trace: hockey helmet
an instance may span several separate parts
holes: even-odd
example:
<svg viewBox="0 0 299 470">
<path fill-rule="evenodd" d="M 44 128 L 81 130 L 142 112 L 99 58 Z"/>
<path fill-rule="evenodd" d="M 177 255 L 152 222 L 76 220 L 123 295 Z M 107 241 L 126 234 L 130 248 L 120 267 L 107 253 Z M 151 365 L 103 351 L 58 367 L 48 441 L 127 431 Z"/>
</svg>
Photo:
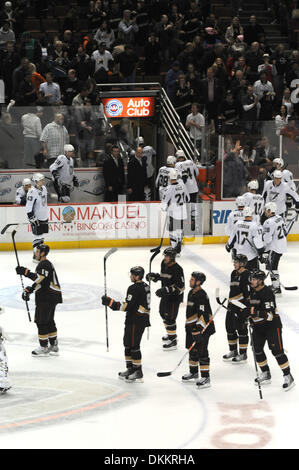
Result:
<svg viewBox="0 0 299 470">
<path fill-rule="evenodd" d="M 45 179 L 44 175 L 40 173 L 34 173 L 32 177 L 32 180 L 34 183 L 35 184 Z"/>
<path fill-rule="evenodd" d="M 281 179 L 282 177 L 283 176 L 281 171 L 279 170 L 275 170 L 273 174 L 273 177 L 276 178 Z"/>
<path fill-rule="evenodd" d="M 275 158 L 273 161 L 273 163 L 275 163 L 279 166 L 283 167 L 284 163 L 283 159 L 279 157 L 280 158 Z"/>
<path fill-rule="evenodd" d="M 248 260 L 248 259 L 245 255 L 241 254 L 236 254 L 233 259 L 233 261 L 235 261 L 239 263 L 241 265 L 245 266 Z"/>
<path fill-rule="evenodd" d="M 265 272 L 261 270 L 254 270 L 250 275 L 249 280 L 255 279 L 263 281 L 265 280 L 266 276 Z"/>
<path fill-rule="evenodd" d="M 252 217 L 253 211 L 253 209 L 251 207 L 247 206 L 245 207 L 244 208 L 243 213 L 244 217 Z"/>
<path fill-rule="evenodd" d="M 41 254 L 43 252 L 45 256 L 47 256 L 50 250 L 50 247 L 48 245 L 44 244 L 41 244 L 37 246 L 37 250 L 38 248 Z"/>
<path fill-rule="evenodd" d="M 186 157 L 184 151 L 180 149 L 179 148 L 176 152 L 176 159 L 178 160 L 180 158 L 184 158 L 185 161 L 186 159 Z"/>
<path fill-rule="evenodd" d="M 196 281 L 200 281 L 201 285 L 205 282 L 206 278 L 206 275 L 204 273 L 196 271 L 194 271 L 193 273 L 192 271 L 191 277 L 195 279 Z"/>
<path fill-rule="evenodd" d="M 170 182 L 172 180 L 177 180 L 178 174 L 177 176 L 177 172 L 173 167 L 169 172 L 169 178 Z"/>
<path fill-rule="evenodd" d="M 267 204 L 266 202 L 264 209 L 266 212 L 269 211 L 274 214 L 276 214 L 277 208 L 277 206 L 275 202 L 268 202 Z"/>
<path fill-rule="evenodd" d="M 64 151 L 65 153 L 70 152 L 74 152 L 75 150 L 73 146 L 74 145 L 69 144 L 65 144 L 67 145 L 64 145 Z"/>
<path fill-rule="evenodd" d="M 24 178 L 22 182 L 22 186 L 32 185 L 31 184 L 31 180 L 28 178 Z"/>
<path fill-rule="evenodd" d="M 144 270 L 141 266 L 135 266 L 130 269 L 130 273 L 135 276 L 139 276 L 140 281 L 144 276 L 145 271 Z"/>
<path fill-rule="evenodd" d="M 249 189 L 253 190 L 257 190 L 259 188 L 259 184 L 257 180 L 253 180 L 249 182 L 247 186 L 248 186 Z"/>
<path fill-rule="evenodd" d="M 236 199 L 236 206 L 239 207 L 244 207 L 245 205 L 245 200 L 243 196 L 238 196 Z"/>
<path fill-rule="evenodd" d="M 177 254 L 177 252 L 174 248 L 170 247 L 169 247 L 164 250 L 163 255 L 166 256 L 170 257 L 174 262 L 175 260 L 175 258 Z"/>
<path fill-rule="evenodd" d="M 138 136 L 140 137 L 136 138 L 136 141 L 137 145 L 143 145 L 144 143 L 144 138 L 142 136 Z"/>
<path fill-rule="evenodd" d="M 168 156 L 167 159 L 167 165 L 174 165 L 176 162 L 176 158 L 173 156 Z"/>
</svg>

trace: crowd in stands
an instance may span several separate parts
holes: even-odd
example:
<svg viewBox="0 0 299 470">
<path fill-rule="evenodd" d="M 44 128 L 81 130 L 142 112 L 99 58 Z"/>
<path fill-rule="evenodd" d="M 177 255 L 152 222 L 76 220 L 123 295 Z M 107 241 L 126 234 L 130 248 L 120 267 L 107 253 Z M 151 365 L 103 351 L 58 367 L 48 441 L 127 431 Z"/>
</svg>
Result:
<svg viewBox="0 0 299 470">
<path fill-rule="evenodd" d="M 213 133 L 220 132 L 225 135 L 257 135 L 260 142 L 263 137 L 260 122 L 273 121 L 275 136 L 285 135 L 297 142 L 299 131 L 296 123 L 299 113 L 299 105 L 290 97 L 297 86 L 294 80 L 299 79 L 299 52 L 294 44 L 281 44 L 272 48 L 263 27 L 252 14 L 243 25 L 238 15 L 246 3 L 245 0 L 224 2 L 232 7 L 232 17 L 229 23 L 216 15 L 209 0 L 101 0 L 91 1 L 79 0 L 68 5 L 63 17 L 59 18 L 60 30 L 51 34 L 42 28 L 48 17 L 56 18 L 58 9 L 66 5 L 58 0 L 14 0 L 0 3 L 0 76 L 5 84 L 0 127 L 0 133 L 5 137 L 2 146 L 6 144 L 7 128 L 21 124 L 24 138 L 24 164 L 33 165 L 32 152 L 40 158 L 41 165 L 47 164 L 53 157 L 44 139 L 49 137 L 49 126 L 61 132 L 61 145 L 71 142 L 79 152 L 81 166 L 93 166 L 97 164 L 94 152 L 96 139 L 103 135 L 103 118 L 97 84 L 122 82 L 130 84 L 138 80 L 160 80 L 185 125 L 194 103 L 201 117 L 201 126 Z M 272 24 L 277 24 L 282 34 L 287 34 L 287 22 L 297 5 L 295 1 L 283 0 L 264 1 Z M 242 157 L 245 167 L 256 164 L 260 157 L 258 147 L 244 141 L 242 147 Z M 34 17 L 40 21 L 41 34 L 33 33 L 27 26 L 26 19 Z M 190 116 L 186 127 L 197 144 L 201 140 L 190 131 Z M 29 114 L 23 107 L 32 108 Z M 106 142 L 104 138 L 101 143 L 103 149 Z M 52 136 L 58 148 L 57 139 Z"/>
</svg>

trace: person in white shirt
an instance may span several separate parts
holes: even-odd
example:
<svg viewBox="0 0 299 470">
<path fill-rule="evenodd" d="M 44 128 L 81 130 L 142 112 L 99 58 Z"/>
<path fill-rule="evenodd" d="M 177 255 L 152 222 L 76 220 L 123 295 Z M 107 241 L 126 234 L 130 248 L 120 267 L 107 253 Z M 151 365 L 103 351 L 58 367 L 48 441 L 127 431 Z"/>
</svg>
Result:
<svg viewBox="0 0 299 470">
<path fill-rule="evenodd" d="M 169 184 L 169 174 L 171 169 L 175 167 L 176 161 L 176 157 L 171 155 L 167 157 L 166 164 L 159 169 L 155 184 L 157 189 L 159 190 L 159 199 L 162 200 L 163 198 L 164 193 L 166 189 Z"/>
<path fill-rule="evenodd" d="M 270 202 L 275 202 L 277 206 L 277 213 L 283 217 L 287 209 L 286 205 L 287 197 L 288 197 L 295 202 L 296 212 L 299 212 L 299 197 L 296 191 L 290 188 L 288 184 L 282 181 L 283 173 L 279 170 L 275 170 L 273 173 L 273 181 L 271 180 L 266 181 L 264 187 L 262 195 L 264 199 L 265 203 Z"/>
<path fill-rule="evenodd" d="M 32 177 L 33 186 L 29 190 L 27 194 L 26 209 L 27 216 L 31 225 L 32 232 L 34 237 L 32 242 L 33 248 L 33 260 L 36 261 L 35 256 L 35 251 L 39 245 L 43 244 L 44 240 L 44 235 L 49 232 L 48 221 L 47 190 L 44 184 L 45 180 L 44 175 L 40 173 L 35 173 Z"/>
<path fill-rule="evenodd" d="M 53 182 L 55 190 L 58 196 L 58 199 L 60 202 L 67 203 L 70 201 L 70 192 L 73 186 L 78 187 L 78 182 L 77 178 L 74 174 L 74 162 L 73 158 L 75 151 L 74 147 L 70 144 L 66 144 L 64 147 L 64 154 L 58 156 L 54 162 L 49 168 L 53 178 Z"/>
<path fill-rule="evenodd" d="M 287 250 L 287 229 L 284 220 L 280 215 L 276 215 L 277 208 L 276 203 L 270 202 L 265 205 L 265 214 L 267 218 L 263 225 L 263 240 L 265 244 L 265 251 L 262 255 L 260 261 L 265 264 L 266 270 L 269 270 L 272 283 L 272 288 L 275 295 L 281 295 L 280 280 L 278 269 L 279 262 L 281 257 Z"/>
<path fill-rule="evenodd" d="M 106 49 L 106 44 L 103 42 L 101 42 L 96 50 L 92 53 L 91 58 L 94 62 L 95 68 L 94 75 L 97 82 L 105 83 L 108 79 L 108 73 L 111 65 L 114 61 L 112 54 Z"/>
<path fill-rule="evenodd" d="M 204 116 L 200 113 L 199 112 L 199 106 L 197 103 L 193 103 L 191 107 L 191 113 L 187 115 L 185 126 L 189 131 L 190 137 L 193 142 L 195 146 L 195 147 L 199 149 L 201 145 L 202 136 L 204 127 L 205 127 L 205 120 Z"/>
<path fill-rule="evenodd" d="M 34 112 L 29 112 L 25 114 L 21 117 L 21 122 L 23 127 L 24 145 L 24 167 L 28 166 L 35 167 L 35 161 L 34 157 L 40 150 L 41 145 L 40 143 L 40 139 L 42 132 L 42 127 L 40 117 L 41 114 L 39 108 Z"/>
<path fill-rule="evenodd" d="M 22 182 L 22 185 L 17 189 L 15 197 L 15 202 L 16 204 L 25 206 L 26 204 L 27 198 L 27 194 L 29 190 L 31 187 L 31 180 L 28 178 L 24 178 Z"/>
<path fill-rule="evenodd" d="M 191 231 L 195 231 L 196 210 L 196 206 L 198 191 L 198 187 L 197 178 L 199 174 L 198 168 L 192 160 L 188 160 L 183 152 L 180 148 L 176 153 L 177 162 L 175 167 L 181 175 L 181 177 L 189 193 L 190 199 L 190 205 L 191 227 Z"/>
<path fill-rule="evenodd" d="M 39 91 L 43 91 L 44 94 L 49 104 L 57 104 L 61 102 L 61 92 L 60 87 L 58 83 L 53 82 L 53 76 L 52 72 L 48 72 L 45 74 L 46 82 L 40 84 L 40 86 Z"/>
<path fill-rule="evenodd" d="M 257 193 L 259 186 L 259 184 L 257 180 L 252 180 L 247 184 L 248 190 L 248 192 L 247 192 L 242 195 L 245 201 L 245 205 L 251 207 L 253 210 L 253 220 L 260 224 L 261 221 L 261 217 L 263 213 L 264 209 L 264 200 L 262 196 L 262 195 Z"/>
<path fill-rule="evenodd" d="M 246 268 L 251 271 L 259 269 L 258 256 L 261 256 L 264 251 L 264 243 L 262 237 L 262 226 L 253 221 L 253 210 L 249 207 L 244 207 L 243 214 L 244 216 L 244 220 L 240 220 L 235 223 L 227 244 L 225 249 L 229 252 L 235 247 L 237 255 L 241 254 L 246 256 L 248 260 Z"/>
<path fill-rule="evenodd" d="M 187 218 L 187 212 L 186 203 L 188 203 L 190 199 L 189 194 L 185 185 L 182 180 L 178 180 L 178 173 L 174 168 L 169 171 L 169 177 L 170 183 L 167 187 L 164 193 L 161 206 L 161 210 L 168 213 L 169 221 L 169 232 L 171 247 L 175 249 L 178 255 L 181 251 L 183 236 L 183 223 Z"/>
</svg>

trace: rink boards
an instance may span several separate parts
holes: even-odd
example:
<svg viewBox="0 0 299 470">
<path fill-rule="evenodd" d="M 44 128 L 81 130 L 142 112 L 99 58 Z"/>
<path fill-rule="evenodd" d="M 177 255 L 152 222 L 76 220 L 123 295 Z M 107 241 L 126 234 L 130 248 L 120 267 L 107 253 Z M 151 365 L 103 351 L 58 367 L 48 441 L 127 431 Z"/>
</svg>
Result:
<svg viewBox="0 0 299 470">
<path fill-rule="evenodd" d="M 44 237 L 52 248 L 86 248 L 120 246 L 156 246 L 160 244 L 165 222 L 165 213 L 161 211 L 161 202 L 125 202 L 123 203 L 97 203 L 81 204 L 77 203 L 63 204 L 49 204 L 49 233 Z M 196 234 L 185 231 L 184 243 L 199 243 L 203 244 L 216 243 L 226 243 L 227 239 L 225 231 L 228 215 L 234 207 L 234 201 L 215 202 L 197 205 L 198 220 Z M 15 224 L 8 227 L 4 234 L 0 234 L 0 250 L 13 250 L 11 234 L 13 230 L 17 231 L 15 238 L 19 249 L 32 249 L 32 238 L 31 228 L 28 222 L 24 206 L 4 205 L 0 207 L 0 232 L 9 224 Z M 288 237 L 288 241 L 299 241 L 299 222 L 296 220 Z M 169 244 L 169 236 L 166 228 L 164 236 L 163 244 Z M 291 210 L 288 215 L 288 221 L 296 214 Z"/>
</svg>

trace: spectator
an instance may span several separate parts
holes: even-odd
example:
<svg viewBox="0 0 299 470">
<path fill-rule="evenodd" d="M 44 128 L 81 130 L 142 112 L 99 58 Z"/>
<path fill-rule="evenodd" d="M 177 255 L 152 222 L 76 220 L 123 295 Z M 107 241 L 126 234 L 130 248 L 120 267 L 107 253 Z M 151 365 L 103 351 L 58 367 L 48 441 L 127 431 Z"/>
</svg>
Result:
<svg viewBox="0 0 299 470">
<path fill-rule="evenodd" d="M 276 67 L 277 73 L 274 77 L 274 90 L 276 94 L 278 101 L 281 99 L 283 91 L 284 85 L 284 78 L 286 73 L 289 68 L 289 60 L 286 53 L 284 44 L 279 44 L 276 48 L 274 53 L 271 57 L 272 63 Z"/>
<path fill-rule="evenodd" d="M 61 94 L 60 87 L 57 83 L 53 82 L 53 73 L 49 71 L 48 73 L 47 71 L 45 78 L 46 78 L 46 82 L 41 84 L 39 90 L 44 92 L 45 96 L 49 103 L 50 104 L 56 104 L 61 103 Z"/>
<path fill-rule="evenodd" d="M 232 20 L 231 25 L 227 27 L 225 34 L 225 39 L 228 44 L 228 45 L 232 45 L 236 42 L 237 38 L 239 35 L 243 35 L 244 31 L 239 19 L 236 15 L 235 17 L 232 18 Z"/>
<path fill-rule="evenodd" d="M 0 15 L 0 22 L 4 22 L 4 21 L 8 23 L 9 27 L 11 30 L 15 30 L 16 20 L 16 14 L 12 7 L 12 3 L 10 1 L 6 1 L 4 4 L 4 8 L 1 10 Z"/>
<path fill-rule="evenodd" d="M 267 80 L 267 75 L 265 71 L 261 71 L 259 75 L 259 79 L 255 83 L 254 81 L 253 90 L 254 93 L 261 101 L 265 94 L 269 94 L 273 100 L 275 95 L 274 91 L 273 86 L 271 82 Z"/>
<path fill-rule="evenodd" d="M 287 109 L 288 116 L 293 114 L 293 104 L 291 100 L 291 92 L 289 88 L 285 88 L 283 92 L 282 100 L 281 102 Z"/>
<path fill-rule="evenodd" d="M 70 67 L 76 70 L 77 76 L 79 81 L 85 81 L 93 74 L 94 68 L 94 63 L 91 59 L 90 57 L 85 51 L 82 45 L 80 45 L 77 50 L 77 53 L 73 59 Z"/>
<path fill-rule="evenodd" d="M 201 149 L 201 143 L 205 126 L 205 119 L 203 115 L 199 111 L 199 103 L 192 103 L 191 108 L 191 113 L 187 115 L 185 126 L 189 130 L 189 134 L 192 141 L 196 148 Z"/>
<path fill-rule="evenodd" d="M 64 124 L 64 116 L 60 113 L 56 113 L 53 121 L 46 125 L 43 130 L 41 135 L 40 140 L 42 144 L 44 156 L 47 158 L 48 166 L 49 166 L 54 162 L 58 155 L 64 154 L 64 145 L 69 144 L 69 135 L 67 130 Z"/>
<path fill-rule="evenodd" d="M 22 57 L 26 57 L 30 60 L 29 61 L 34 63 L 35 64 L 39 64 L 41 61 L 42 57 L 42 53 L 41 46 L 38 40 L 32 37 L 30 32 L 28 31 L 22 33 L 20 48 L 19 50 Z"/>
<path fill-rule="evenodd" d="M 210 48 L 214 46 L 215 46 L 216 43 L 220 43 L 220 39 L 217 35 L 217 34 L 216 30 L 212 27 L 206 27 L 204 30 L 204 40 L 203 44 L 205 48 Z"/>
<path fill-rule="evenodd" d="M 188 64 L 192 63 L 193 65 L 194 61 L 194 47 L 192 42 L 187 42 L 189 43 L 186 43 L 184 48 L 182 52 L 178 55 L 177 60 L 179 61 L 180 65 L 180 69 L 185 73 L 187 72 Z"/>
<path fill-rule="evenodd" d="M 228 85 L 228 76 L 227 72 L 226 67 L 221 57 L 217 57 L 212 67 L 214 73 L 214 77 L 219 80 L 219 82 L 224 89 L 227 89 Z"/>
<path fill-rule="evenodd" d="M 260 142 L 257 143 L 256 148 L 256 153 L 255 164 L 259 166 L 261 165 L 265 165 L 272 162 L 273 160 L 276 156 L 277 149 L 276 148 L 271 146 L 269 142 L 269 140 L 267 136 L 263 136 Z"/>
<path fill-rule="evenodd" d="M 108 82 L 108 71 L 112 68 L 114 61 L 112 54 L 106 49 L 106 45 L 103 41 L 99 45 L 97 50 L 93 52 L 91 58 L 94 62 L 94 77 L 97 83 L 104 83 Z"/>
<path fill-rule="evenodd" d="M 244 56 L 247 50 L 247 45 L 244 41 L 244 36 L 242 35 L 238 35 L 235 41 L 228 49 L 229 54 L 231 54 L 232 58 L 234 61 L 238 59 L 240 56 Z"/>
<path fill-rule="evenodd" d="M 82 85 L 80 81 L 78 80 L 76 72 L 74 69 L 69 69 L 67 74 L 67 78 L 63 85 L 62 96 L 62 100 L 65 105 L 70 106 L 72 105 L 72 102 L 74 98 L 79 92 L 80 89 Z"/>
<path fill-rule="evenodd" d="M 265 53 L 263 56 L 264 63 L 259 65 L 258 68 L 258 73 L 263 72 L 261 71 L 265 72 L 266 76 L 266 79 L 272 83 L 272 86 L 274 83 L 274 78 L 277 74 L 277 72 L 276 68 L 274 64 L 270 64 L 269 59 L 270 61 L 269 54 Z"/>
<path fill-rule="evenodd" d="M 39 153 L 40 149 L 40 139 L 42 131 L 42 127 L 40 117 L 41 108 L 36 108 L 29 111 L 21 117 L 21 121 L 23 129 L 24 143 L 24 166 L 35 167 L 35 161 L 34 157 Z"/>
<path fill-rule="evenodd" d="M 242 159 L 240 157 L 240 149 L 241 151 L 240 141 L 237 141 L 234 148 L 228 154 L 223 163 L 223 197 L 228 198 L 236 197 L 243 193 L 243 191 L 245 188 L 248 175 L 248 171 L 246 169 Z"/>
<path fill-rule="evenodd" d="M 115 57 L 115 61 L 118 66 L 119 77 L 120 77 L 122 83 L 134 83 L 137 64 L 138 62 L 138 57 L 134 49 L 130 44 L 126 44 L 123 52 Z M 129 86 L 128 89 L 132 89 Z"/>
<path fill-rule="evenodd" d="M 110 25 L 109 21 L 106 19 L 104 19 L 95 34 L 94 39 L 98 44 L 98 45 L 101 43 L 105 43 L 106 45 L 107 50 L 111 50 L 112 46 L 115 41 L 115 34 L 113 30 Z"/>
<path fill-rule="evenodd" d="M 77 40 L 75 40 L 72 32 L 70 29 L 66 29 L 63 33 L 62 41 L 63 45 L 63 50 L 67 52 L 67 57 L 68 57 L 70 61 L 74 58 L 79 46 L 79 44 Z"/>
<path fill-rule="evenodd" d="M 80 91 L 73 99 L 72 102 L 72 106 L 83 106 L 85 101 L 85 98 L 87 98 L 89 93 L 89 87 L 87 83 L 81 86 Z"/>
<path fill-rule="evenodd" d="M 241 113 L 240 104 L 236 99 L 235 101 L 232 91 L 228 90 L 226 94 L 226 98 L 221 104 L 219 108 L 219 119 L 221 119 L 222 129 L 222 134 L 238 134 L 241 130 L 239 124 L 240 117 Z"/>
<path fill-rule="evenodd" d="M 201 69 L 204 74 L 206 74 L 207 69 L 212 66 L 216 59 L 218 57 L 222 58 L 225 63 L 226 61 L 227 56 L 226 58 L 225 48 L 223 44 L 222 43 L 218 43 L 213 48 L 206 50 L 206 51 L 202 60 Z"/>
<path fill-rule="evenodd" d="M 16 105 L 19 106 L 29 106 L 34 104 L 37 98 L 36 92 L 32 82 L 32 75 L 30 71 L 27 71 L 22 82 L 20 83 L 17 91 L 15 96 L 16 100 Z"/>
<path fill-rule="evenodd" d="M 248 72 L 247 77 L 251 84 L 253 84 L 258 78 L 258 66 L 263 63 L 263 55 L 261 50 L 260 49 L 260 44 L 257 42 L 253 42 L 251 45 L 250 50 L 246 52 L 245 57 L 246 63 L 249 68 Z"/>
<path fill-rule="evenodd" d="M 198 100 L 199 96 L 200 79 L 200 75 L 195 69 L 195 67 L 193 63 L 189 63 L 187 67 L 187 72 L 185 76 L 186 80 L 186 81 L 190 83 L 190 87 L 193 91 L 193 101 L 194 101 Z"/>
<path fill-rule="evenodd" d="M 257 23 L 255 15 L 251 15 L 249 19 L 249 23 L 244 29 L 244 41 L 249 45 L 250 45 L 254 42 L 264 42 L 264 38 L 265 34 L 264 29 L 261 25 Z"/>
<path fill-rule="evenodd" d="M 287 87 L 291 89 L 296 88 L 296 86 L 292 85 L 292 81 L 298 79 L 299 79 L 299 64 L 297 60 L 294 60 L 290 62 L 290 69 L 286 72 L 285 77 L 285 79 Z"/>
<path fill-rule="evenodd" d="M 248 67 L 244 56 L 240 56 L 235 63 L 232 69 L 231 73 L 231 77 L 235 77 L 237 72 L 238 71 L 242 71 L 242 78 L 247 79 Z"/>
<path fill-rule="evenodd" d="M 195 0 L 191 0 L 190 3 L 190 7 L 188 11 L 187 9 L 184 19 L 184 30 L 186 34 L 186 38 L 188 41 L 193 40 L 194 37 L 199 34 L 203 24 L 203 18 L 201 10 L 199 5 Z"/>
<path fill-rule="evenodd" d="M 262 194 L 263 192 L 265 181 L 266 181 L 268 172 L 267 172 L 266 168 L 262 167 L 261 166 L 258 170 L 258 174 L 257 179 L 259 185 L 258 188 L 257 192 L 258 194 Z"/>
<path fill-rule="evenodd" d="M 10 41 L 14 43 L 15 43 L 15 34 L 13 30 L 11 29 L 10 28 L 10 24 L 8 21 L 4 21 L 1 28 L 0 29 L 0 51 L 5 51 L 6 49 L 7 42 Z"/>
<path fill-rule="evenodd" d="M 38 90 L 39 92 L 40 85 L 46 81 L 45 79 L 41 74 L 37 73 L 35 64 L 34 63 L 30 63 L 29 66 L 29 70 L 32 75 L 31 74 L 32 83 L 34 87 L 37 96 Z"/>
<path fill-rule="evenodd" d="M 211 67 L 207 69 L 207 78 L 202 80 L 201 81 L 201 100 L 200 102 L 204 104 L 206 109 L 209 123 L 213 120 L 216 129 L 218 125 L 218 120 L 219 108 L 223 99 L 224 90 L 220 81 L 216 78 L 214 78 L 214 72 Z"/>
<path fill-rule="evenodd" d="M 153 31 L 149 36 L 144 48 L 145 60 L 145 71 L 146 75 L 155 75 L 159 74 L 160 70 L 160 48 L 159 39 Z"/>
<path fill-rule="evenodd" d="M 131 12 L 130 10 L 126 9 L 123 13 L 123 17 L 121 21 L 119 22 L 118 27 L 118 40 L 122 42 L 120 43 L 127 44 L 131 44 L 131 45 L 135 44 L 135 35 L 139 32 L 139 28 L 136 22 L 137 16 L 136 17 L 136 12 Z"/>
<path fill-rule="evenodd" d="M 128 164 L 128 175 L 127 186 L 128 196 L 130 201 L 144 201 L 145 197 L 144 193 L 144 189 L 147 183 L 146 166 L 146 161 L 142 158 L 143 154 L 143 149 L 139 146 L 136 150 L 135 154 L 130 160 Z"/>
<path fill-rule="evenodd" d="M 280 111 L 275 117 L 275 123 L 276 131 L 276 135 L 279 136 L 280 134 L 281 129 L 287 125 L 289 117 L 288 110 L 288 109 L 285 105 L 281 105 L 280 110 Z"/>
<path fill-rule="evenodd" d="M 91 166 L 94 162 L 95 135 L 95 131 L 97 122 L 97 118 L 93 109 L 91 102 L 89 98 L 85 98 L 84 105 L 76 108 L 76 118 L 78 141 L 78 146 L 80 150 L 81 163 L 83 167 L 87 167 Z"/>
<path fill-rule="evenodd" d="M 194 62 L 193 62 L 196 69 L 200 73 L 202 69 L 202 61 L 205 51 L 204 46 L 203 48 L 202 40 L 200 35 L 196 35 L 193 40 L 194 54 L 193 53 L 194 58 Z"/>
<path fill-rule="evenodd" d="M 12 41 L 8 41 L 7 44 L 6 49 L 3 53 L 3 57 L 1 65 L 2 72 L 2 76 L 4 81 L 5 87 L 5 93 L 7 102 L 11 101 L 13 89 L 13 83 L 12 79 L 14 70 L 16 70 L 20 63 L 20 58 L 19 54 L 15 50 L 15 43 Z"/>
<path fill-rule="evenodd" d="M 103 163 L 103 175 L 105 183 L 105 202 L 118 202 L 119 195 L 123 194 L 124 186 L 125 182 L 124 165 L 123 161 L 119 154 L 119 149 L 117 145 L 113 145 L 109 156 Z"/>
<path fill-rule="evenodd" d="M 186 81 L 185 75 L 181 74 L 178 79 L 176 91 L 174 104 L 177 112 L 184 123 L 187 115 L 187 111 L 190 107 L 194 92 L 190 85 L 190 83 Z"/>
<path fill-rule="evenodd" d="M 235 99 L 241 104 L 243 100 L 247 93 L 247 88 L 249 84 L 247 80 L 246 80 L 242 71 L 241 70 L 237 70 L 235 75 L 231 81 L 230 86 L 230 88 L 232 92 Z"/>
<path fill-rule="evenodd" d="M 173 29 L 174 25 L 169 20 L 168 16 L 166 14 L 162 14 L 160 21 L 154 26 L 154 31 L 159 38 L 160 50 L 160 60 L 162 64 L 164 63 L 168 64 L 170 59 L 170 49 L 173 36 Z"/>
<path fill-rule="evenodd" d="M 102 4 L 101 0 L 97 0 L 94 2 L 90 2 L 91 8 L 90 8 L 88 13 L 89 25 L 89 29 L 96 31 L 99 27 L 106 15 L 102 8 Z"/>
<path fill-rule="evenodd" d="M 250 143 L 246 143 L 240 151 L 240 157 L 246 167 L 247 168 L 252 166 L 253 165 L 254 165 L 256 153 L 256 150 L 253 148 L 251 143 L 249 142 Z"/>
<path fill-rule="evenodd" d="M 180 69 L 180 65 L 178 61 L 174 61 L 167 73 L 165 79 L 166 92 L 169 98 L 172 102 L 174 102 L 176 93 L 177 83 L 179 76 L 183 73 Z"/>
<path fill-rule="evenodd" d="M 259 100 L 257 95 L 254 95 L 252 85 L 248 85 L 246 92 L 246 94 L 242 99 L 242 120 L 244 123 L 244 129 L 246 133 L 257 133 L 257 125 L 256 120 L 257 122 L 258 114 L 260 109 L 260 105 Z"/>
</svg>

